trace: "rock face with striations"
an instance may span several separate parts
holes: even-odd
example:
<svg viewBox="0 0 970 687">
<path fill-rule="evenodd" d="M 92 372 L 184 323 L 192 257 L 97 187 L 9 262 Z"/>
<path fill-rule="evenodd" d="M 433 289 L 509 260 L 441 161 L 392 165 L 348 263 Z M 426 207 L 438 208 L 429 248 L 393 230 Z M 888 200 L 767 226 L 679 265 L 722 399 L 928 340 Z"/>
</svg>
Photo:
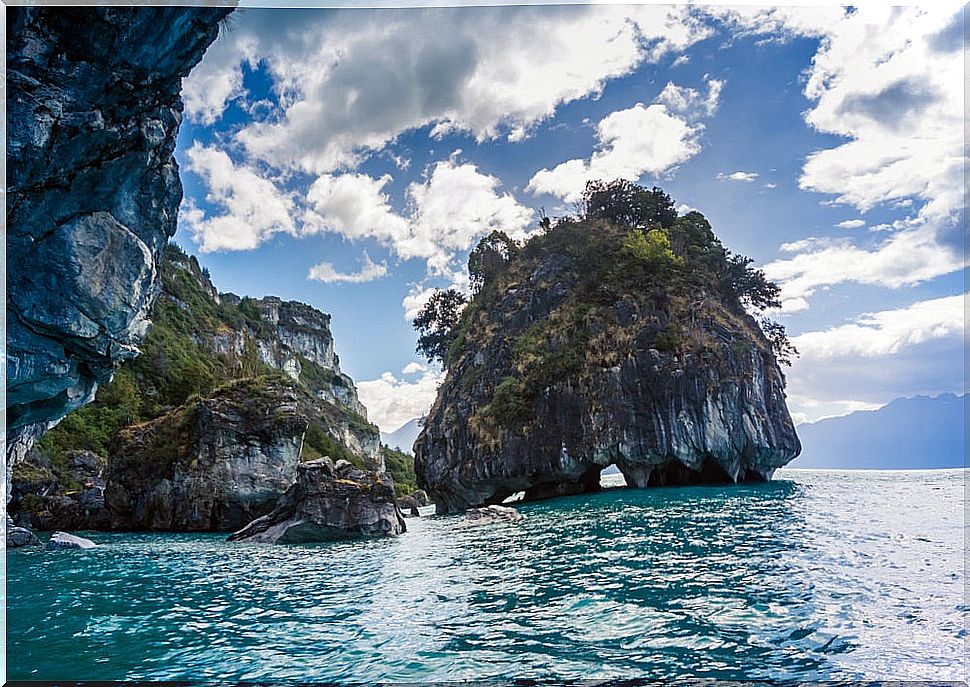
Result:
<svg viewBox="0 0 970 687">
<path fill-rule="evenodd" d="M 246 379 L 220 389 L 210 397 L 182 406 L 155 420 L 121 429 L 111 448 L 105 495 L 111 530 L 232 531 L 271 510 L 279 497 L 295 481 L 308 419 L 297 388 L 283 379 Z"/>
<path fill-rule="evenodd" d="M 801 449 L 785 401 L 783 376 L 772 345 L 755 319 L 745 311 L 750 299 L 765 305 L 750 284 L 774 288 L 723 249 L 700 212 L 678 217 L 671 210 L 638 228 L 607 220 L 565 221 L 522 246 L 507 246 L 456 326 L 446 361 L 448 373 L 415 447 L 417 480 L 443 513 L 499 502 L 521 490 L 527 499 L 596 491 L 601 469 L 615 463 L 631 486 L 766 480 Z"/>
<path fill-rule="evenodd" d="M 404 519 L 395 502 L 394 484 L 374 473 L 357 469 L 345 461 L 338 461 L 336 467 L 327 457 L 299 465 L 296 482 L 288 489 L 272 512 L 254 521 L 230 537 L 229 541 L 244 541 L 256 543 L 294 543 L 321 542 L 358 537 L 396 535 L 407 531 Z"/>
<path fill-rule="evenodd" d="M 181 116 L 180 81 L 201 58 L 229 9 L 24 7 L 9 9 L 7 44 L 7 266 L 7 405 L 8 456 L 14 463 L 23 457 L 33 441 L 70 411 L 90 401 L 120 362 L 134 356 L 148 329 L 147 313 L 155 294 L 159 258 L 169 237 L 174 233 L 182 191 L 173 152 Z"/>
</svg>

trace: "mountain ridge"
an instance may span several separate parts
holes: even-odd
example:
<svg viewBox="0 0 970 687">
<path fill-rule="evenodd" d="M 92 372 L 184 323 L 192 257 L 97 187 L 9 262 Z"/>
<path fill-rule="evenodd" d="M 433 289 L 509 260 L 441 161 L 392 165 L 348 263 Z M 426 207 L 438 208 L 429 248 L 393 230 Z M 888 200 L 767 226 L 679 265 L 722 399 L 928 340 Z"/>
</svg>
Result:
<svg viewBox="0 0 970 687">
<path fill-rule="evenodd" d="M 799 425 L 798 430 L 803 446 L 802 455 L 790 464 L 789 468 L 852 469 L 926 469 L 966 467 L 965 442 L 966 394 L 945 393 L 937 396 L 898 397 L 879 409 L 860 411 Z"/>
</svg>

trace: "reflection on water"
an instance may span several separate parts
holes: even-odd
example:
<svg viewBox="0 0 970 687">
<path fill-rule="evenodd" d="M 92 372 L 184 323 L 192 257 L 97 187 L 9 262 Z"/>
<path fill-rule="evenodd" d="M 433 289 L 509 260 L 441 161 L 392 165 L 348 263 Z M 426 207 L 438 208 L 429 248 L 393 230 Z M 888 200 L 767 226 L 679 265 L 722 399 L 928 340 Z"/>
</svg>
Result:
<svg viewBox="0 0 970 687">
<path fill-rule="evenodd" d="M 775 482 L 757 485 L 606 491 L 600 494 L 519 505 L 527 517 L 522 523 L 456 528 L 461 516 L 409 520 L 409 533 L 396 539 L 282 547 L 225 543 L 219 535 L 90 534 L 103 546 L 87 552 L 12 551 L 8 556 L 8 675 L 13 679 L 286 679 L 399 682 L 520 677 L 574 679 L 619 677 L 777 679 L 960 679 L 963 638 L 963 472 L 859 473 L 783 471 Z"/>
</svg>

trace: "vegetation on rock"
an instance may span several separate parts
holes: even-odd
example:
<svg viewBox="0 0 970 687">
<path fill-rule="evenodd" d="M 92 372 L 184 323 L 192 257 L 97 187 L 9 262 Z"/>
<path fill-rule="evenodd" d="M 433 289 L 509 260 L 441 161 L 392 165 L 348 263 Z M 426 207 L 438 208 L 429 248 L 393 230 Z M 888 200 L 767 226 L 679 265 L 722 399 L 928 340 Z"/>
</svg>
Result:
<svg viewBox="0 0 970 687">
<path fill-rule="evenodd" d="M 672 199 L 659 188 L 646 189 L 626 180 L 588 182 L 580 205 L 581 217 L 565 217 L 520 245 L 501 232 L 493 232 L 484 238 L 470 255 L 468 267 L 474 294 L 470 300 L 454 289 L 436 292 L 413 321 L 420 334 L 417 351 L 449 368 L 490 333 L 487 314 L 501 304 L 508 294 L 530 278 L 529 270 L 542 270 L 537 258 L 552 255 L 572 260 L 580 287 L 544 321 L 537 323 L 510 343 L 517 371 L 497 385 L 491 411 L 507 417 L 525 411 L 524 398 L 540 386 L 596 360 L 596 343 L 624 328 L 616 320 L 614 305 L 625 299 L 654 302 L 667 325 L 656 330 L 653 343 L 658 350 L 681 354 L 703 350 L 707 341 L 690 338 L 679 323 L 692 320 L 715 299 L 720 306 L 717 317 L 750 327 L 745 313 L 780 307 L 779 288 L 752 265 L 753 260 L 725 249 L 704 216 L 695 210 L 678 216 Z M 786 365 L 797 353 L 781 325 L 762 316 L 757 339 L 767 341 L 774 357 Z"/>
<path fill-rule="evenodd" d="M 337 370 L 322 365 L 300 352 L 289 351 L 298 369 L 296 380 L 282 371 L 276 361 L 266 361 L 266 351 L 280 348 L 279 334 L 264 315 L 265 304 L 258 300 L 217 293 L 196 258 L 188 255 L 174 244 L 168 244 L 161 267 L 162 290 L 152 309 L 153 325 L 138 357 L 123 364 L 109 383 L 100 387 L 94 402 L 71 413 L 37 443 L 32 460 L 14 467 L 14 480 L 32 478 L 41 465 L 62 488 L 74 482 L 68 459 L 73 451 L 88 450 L 102 456 L 110 456 L 113 442 L 122 430 L 178 413 L 190 417 L 192 406 L 205 399 L 223 396 L 228 385 L 243 386 L 246 393 L 273 404 L 272 394 L 282 388 L 291 388 L 300 398 L 309 422 L 304 440 L 302 460 L 311 460 L 328 455 L 333 461 L 344 459 L 360 468 L 373 469 L 380 458 L 378 428 L 361 415 L 352 381 Z M 413 461 L 402 467 L 396 457 L 395 476 L 414 491 Z M 161 463 L 176 458 L 179 438 L 173 435 L 171 447 L 158 440 L 152 446 L 172 454 Z M 304 336 L 320 335 L 320 331 L 299 324 L 299 319 L 289 326 Z M 317 316 L 328 323 L 329 317 L 304 306 L 303 317 Z M 348 404 L 333 401 L 338 396 L 350 398 Z M 114 463 L 125 458 L 112 456 Z"/>
<path fill-rule="evenodd" d="M 470 256 L 471 298 L 454 291 L 439 291 L 417 315 L 418 351 L 441 363 L 448 372 L 415 446 L 416 477 L 443 513 L 498 501 L 519 490 L 531 498 L 596 490 L 600 469 L 614 463 L 634 485 L 765 479 L 799 452 L 799 444 L 784 399 L 784 377 L 779 367 L 796 354 L 782 327 L 763 316 L 780 305 L 779 290 L 748 258 L 726 250 L 701 212 L 676 213 L 674 201 L 661 190 L 620 181 L 588 183 L 577 216 L 541 222 L 537 232 L 520 244 L 497 232 L 486 237 Z"/>
</svg>

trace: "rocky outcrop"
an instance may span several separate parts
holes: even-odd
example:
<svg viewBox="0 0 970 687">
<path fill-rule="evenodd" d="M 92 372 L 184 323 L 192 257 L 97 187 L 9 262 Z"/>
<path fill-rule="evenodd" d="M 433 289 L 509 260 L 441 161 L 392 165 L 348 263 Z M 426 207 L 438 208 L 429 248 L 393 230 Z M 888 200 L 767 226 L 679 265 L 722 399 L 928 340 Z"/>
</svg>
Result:
<svg viewBox="0 0 970 687">
<path fill-rule="evenodd" d="M 405 521 L 395 503 L 393 484 L 378 474 L 357 469 L 345 461 L 338 461 L 335 466 L 327 457 L 299 465 L 297 481 L 289 488 L 272 512 L 254 521 L 231 536 L 228 540 L 261 543 L 295 543 L 320 542 L 359 537 L 396 535 L 406 531 Z"/>
<path fill-rule="evenodd" d="M 24 457 L 34 439 L 72 410 L 90 401 L 120 362 L 135 355 L 148 330 L 147 314 L 155 294 L 159 259 L 167 239 L 175 232 L 177 210 L 183 195 L 173 154 L 182 108 L 179 92 L 182 78 L 199 61 L 229 9 L 69 7 L 21 7 L 8 10 L 7 61 L 7 412 L 8 454 L 11 464 Z"/>
<path fill-rule="evenodd" d="M 49 460 L 39 451 L 31 450 L 23 461 L 12 469 L 12 499 L 7 509 L 14 521 L 22 526 L 44 531 L 63 530 L 100 529 L 108 525 L 108 516 L 104 506 L 104 475 L 106 459 L 90 451 L 69 451 L 64 458 L 64 465 L 55 471 Z"/>
<path fill-rule="evenodd" d="M 448 373 L 415 446 L 417 483 L 428 491 L 440 514 L 498 502 L 523 490 L 526 500 L 597 491 L 600 470 L 615 463 L 631 487 L 766 480 L 801 450 L 785 401 L 783 376 L 769 340 L 745 309 L 729 276 L 732 264 L 700 213 L 692 213 L 663 231 L 656 244 L 682 247 L 683 256 L 667 248 L 650 255 L 642 232 L 614 224 L 567 222 L 522 246 L 485 286 L 463 315 L 448 362 Z"/>
<path fill-rule="evenodd" d="M 269 510 L 295 479 L 297 462 L 327 456 L 346 459 L 369 470 L 386 471 L 377 428 L 365 420 L 351 379 L 340 372 L 329 327 L 329 316 L 306 305 L 272 298 L 254 299 L 219 294 L 196 259 L 169 244 L 162 263 L 162 289 L 152 309 L 153 328 L 143 345 L 143 355 L 122 365 L 111 383 L 103 387 L 96 401 L 56 428 L 13 469 L 11 511 L 16 523 L 40 529 L 203 530 L 234 531 Z M 347 403 L 334 402 L 326 390 L 341 384 L 347 389 Z M 117 430 L 104 429 L 115 422 Z"/>
<path fill-rule="evenodd" d="M 256 378 L 225 386 L 211 397 L 185 405 L 156 420 L 122 429 L 113 444 L 106 478 L 105 501 L 111 530 L 232 531 L 270 511 L 296 477 L 308 421 L 298 389 L 284 380 Z"/>
<path fill-rule="evenodd" d="M 366 408 L 360 403 L 353 379 L 341 371 L 330 328 L 331 316 L 301 302 L 284 301 L 272 295 L 261 299 L 245 299 L 247 306 L 260 315 L 258 330 L 218 331 L 211 335 L 212 346 L 218 352 L 241 357 L 245 353 L 247 336 L 253 338 L 258 356 L 262 363 L 286 373 L 295 380 L 303 380 L 312 384 L 314 392 L 321 400 L 345 407 L 366 419 Z M 217 294 L 213 288 L 213 298 L 228 306 L 240 306 L 244 301 L 234 294 Z M 211 288 L 211 284 L 205 279 L 206 284 Z"/>
</svg>

